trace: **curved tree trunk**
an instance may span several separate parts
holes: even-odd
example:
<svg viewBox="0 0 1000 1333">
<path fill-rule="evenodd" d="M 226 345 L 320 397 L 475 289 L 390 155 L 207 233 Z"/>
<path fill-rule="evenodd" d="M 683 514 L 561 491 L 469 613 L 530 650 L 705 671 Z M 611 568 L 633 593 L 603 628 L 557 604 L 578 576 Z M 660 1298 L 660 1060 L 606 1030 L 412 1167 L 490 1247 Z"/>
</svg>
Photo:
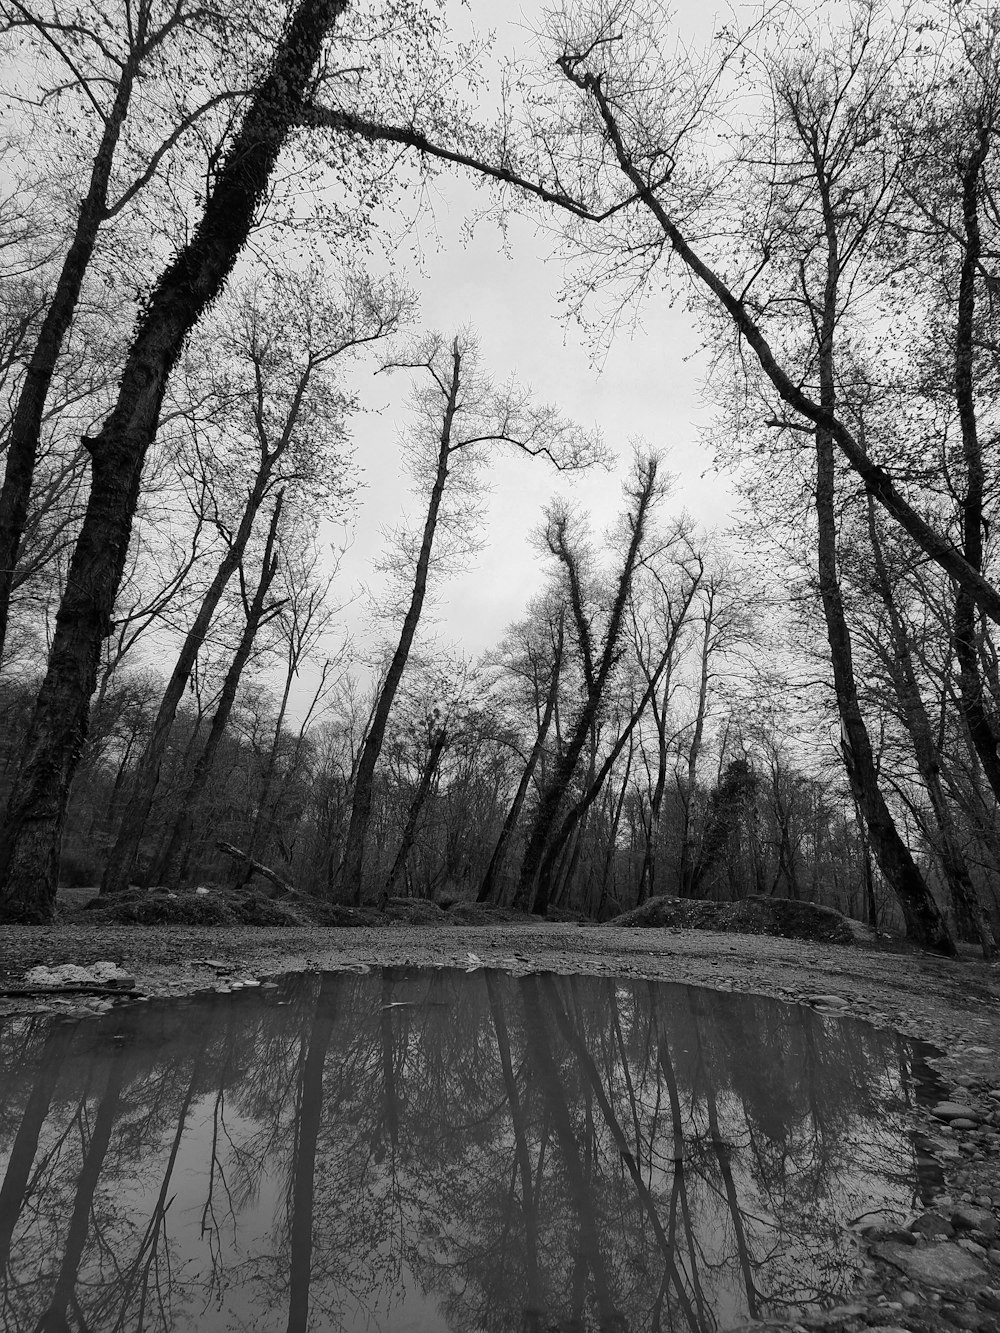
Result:
<svg viewBox="0 0 1000 1333">
<path fill-rule="evenodd" d="M 444 411 L 437 463 L 416 566 L 410 601 L 386 676 L 383 682 L 357 767 L 350 821 L 338 878 L 342 891 L 356 905 L 361 903 L 363 884 L 362 876 L 366 836 L 370 817 L 375 769 L 382 749 L 386 727 L 416 632 L 425 599 L 432 547 L 448 473 L 452 425 L 457 408 L 462 357 L 456 340 L 452 354 L 452 375 Z"/>
<path fill-rule="evenodd" d="M 69 792 L 86 732 L 89 703 L 95 687 L 102 640 L 107 636 L 127 553 L 146 454 L 156 432 L 167 380 L 188 333 L 224 285 L 246 240 L 280 152 L 300 113 L 327 36 L 347 0 L 300 0 L 219 172 L 196 232 L 160 278 L 140 323 L 122 375 L 117 404 L 97 436 L 86 443 L 91 455 L 92 487 L 57 618 L 48 667 L 28 734 L 21 771 L 9 803 L 0 854 L 0 919 L 40 922 L 50 919 L 54 910 L 61 838 Z"/>
<path fill-rule="evenodd" d="M 844 609 L 837 564 L 837 533 L 834 498 L 835 494 L 834 433 L 827 424 L 818 424 L 815 431 L 817 467 L 816 498 L 819 588 L 826 626 L 842 735 L 842 752 L 852 793 L 867 828 L 870 845 L 884 877 L 901 907 L 907 936 L 915 942 L 942 954 L 955 955 L 955 946 L 946 922 L 908 848 L 901 838 L 879 788 L 875 763 L 857 692 L 850 633 Z M 826 250 L 824 290 L 819 314 L 818 355 L 821 406 L 830 420 L 836 412 L 835 339 L 841 266 L 838 220 L 832 200 L 831 174 L 815 139 L 812 150 L 813 164 L 823 215 Z"/>
</svg>

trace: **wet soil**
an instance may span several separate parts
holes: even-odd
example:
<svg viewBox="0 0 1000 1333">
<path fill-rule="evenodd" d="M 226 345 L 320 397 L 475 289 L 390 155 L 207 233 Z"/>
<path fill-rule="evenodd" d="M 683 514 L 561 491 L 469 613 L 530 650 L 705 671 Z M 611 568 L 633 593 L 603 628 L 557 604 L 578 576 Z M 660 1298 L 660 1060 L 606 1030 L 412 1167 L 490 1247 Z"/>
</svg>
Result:
<svg viewBox="0 0 1000 1333">
<path fill-rule="evenodd" d="M 896 948 L 834 945 L 772 937 L 693 930 L 507 921 L 485 926 L 428 923 L 372 927 L 144 926 L 94 921 L 80 910 L 51 926 L 9 928 L 0 946 L 0 988 L 17 988 L 30 967 L 112 960 L 134 977 L 139 994 L 166 997 L 229 985 L 235 979 L 308 969 L 343 970 L 389 965 L 496 967 L 516 972 L 541 971 L 653 978 L 811 1003 L 832 1013 L 848 1013 L 931 1043 L 940 1052 L 928 1062 L 940 1079 L 939 1094 L 976 1112 L 968 1128 L 956 1127 L 924 1110 L 914 1112 L 914 1130 L 923 1133 L 944 1170 L 945 1187 L 923 1228 L 913 1252 L 944 1244 L 971 1257 L 982 1275 L 953 1282 L 906 1273 L 897 1260 L 917 1234 L 871 1233 L 862 1242 L 868 1255 L 865 1287 L 850 1306 L 818 1316 L 796 1312 L 770 1328 L 827 1328 L 848 1333 L 877 1329 L 918 1333 L 959 1328 L 1000 1333 L 1000 1240 L 985 1221 L 952 1237 L 935 1226 L 935 1216 L 948 1230 L 961 1208 L 975 1208 L 1000 1218 L 1000 970 L 966 952 L 956 961 Z M 110 1001 L 86 996 L 16 996 L 0 1000 L 0 1012 L 99 1008 Z"/>
</svg>

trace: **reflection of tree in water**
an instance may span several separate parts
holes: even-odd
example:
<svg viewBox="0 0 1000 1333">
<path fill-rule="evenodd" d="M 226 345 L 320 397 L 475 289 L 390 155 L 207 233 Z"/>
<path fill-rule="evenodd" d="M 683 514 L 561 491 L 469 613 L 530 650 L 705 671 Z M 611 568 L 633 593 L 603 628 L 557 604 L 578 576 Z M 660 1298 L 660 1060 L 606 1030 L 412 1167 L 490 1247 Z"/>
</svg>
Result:
<svg viewBox="0 0 1000 1333">
<path fill-rule="evenodd" d="M 907 1207 L 909 1151 L 886 1109 L 909 1092 L 908 1053 L 894 1038 L 761 999 L 632 981 L 386 970 L 382 975 L 302 977 L 273 993 L 125 1010 L 78 1025 L 19 1020 L 0 1026 L 0 1325 L 14 1333 L 205 1329 L 379 1329 L 395 1309 L 451 1331 L 580 1328 L 708 1333 L 734 1318 L 841 1294 L 850 1284 L 854 1259 L 841 1224 L 881 1200 Z"/>
</svg>

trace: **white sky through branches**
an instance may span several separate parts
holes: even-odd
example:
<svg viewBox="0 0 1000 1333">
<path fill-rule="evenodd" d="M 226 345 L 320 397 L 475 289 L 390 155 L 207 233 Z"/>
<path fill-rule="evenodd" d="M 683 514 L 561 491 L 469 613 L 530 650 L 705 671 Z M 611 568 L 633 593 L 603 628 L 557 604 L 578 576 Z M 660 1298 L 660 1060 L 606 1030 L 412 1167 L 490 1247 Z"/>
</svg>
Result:
<svg viewBox="0 0 1000 1333">
<path fill-rule="evenodd" d="M 671 307 L 666 297 L 643 304 L 632 327 L 626 317 L 607 348 L 591 348 L 588 332 L 563 318 L 558 298 L 563 276 L 562 262 L 554 257 L 555 238 L 531 219 L 514 218 L 504 233 L 493 222 L 480 222 L 471 240 L 463 237 L 463 221 L 485 203 L 483 194 L 456 172 L 441 172 L 422 220 L 396 252 L 396 271 L 420 296 L 422 326 L 449 334 L 468 324 L 479 334 L 483 368 L 500 382 L 512 374 L 585 428 L 599 426 L 620 464 L 613 476 L 599 469 L 572 479 L 558 474 L 542 460 L 502 454 L 493 468 L 485 547 L 466 569 L 435 587 L 434 615 L 436 634 L 474 656 L 497 641 L 507 623 L 518 617 L 543 578 L 539 560 L 528 539 L 549 496 L 561 492 L 593 517 L 595 532 L 602 533 L 620 509 L 620 479 L 636 436 L 666 450 L 668 470 L 678 479 L 669 508 L 687 510 L 703 526 L 724 525 L 731 500 L 725 477 L 713 471 L 709 433 L 712 412 L 699 398 L 702 367 L 693 320 L 680 303 Z M 357 459 L 366 483 L 352 545 L 342 567 L 340 591 L 363 582 L 378 596 L 379 579 L 371 566 L 384 547 L 382 528 L 397 524 L 404 509 L 417 521 L 420 507 L 400 469 L 398 431 L 405 428 L 403 376 L 394 384 L 379 376 L 362 387 L 366 406 L 382 411 L 355 419 Z M 504 7 L 493 0 L 473 0 L 467 10 L 478 29 L 496 28 L 499 54 L 511 53 L 532 40 L 527 30 L 540 21 L 541 6 L 523 6 L 517 22 L 504 20 Z M 711 13 L 686 0 L 675 20 L 684 40 L 702 39 L 710 29 Z M 359 628 L 368 622 L 360 601 L 347 616 Z"/>
</svg>

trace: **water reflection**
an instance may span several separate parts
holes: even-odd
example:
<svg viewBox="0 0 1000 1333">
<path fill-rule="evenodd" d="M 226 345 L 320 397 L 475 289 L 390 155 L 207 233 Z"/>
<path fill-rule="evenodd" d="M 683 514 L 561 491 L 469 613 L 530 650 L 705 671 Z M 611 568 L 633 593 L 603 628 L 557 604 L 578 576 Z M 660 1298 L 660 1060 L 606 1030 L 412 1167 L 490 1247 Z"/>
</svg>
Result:
<svg viewBox="0 0 1000 1333">
<path fill-rule="evenodd" d="M 905 1213 L 913 1201 L 914 1151 L 893 1113 L 912 1095 L 914 1055 L 898 1037 L 775 1002 L 642 981 L 387 969 L 382 974 L 301 976 L 274 990 L 121 1010 L 96 1021 L 10 1020 L 0 1028 L 0 1324 L 5 1333 L 261 1330 L 489 1331 L 572 1329 L 709 1331 L 795 1305 L 835 1300 L 851 1288 L 857 1260 L 843 1223 L 882 1206 Z"/>
</svg>

